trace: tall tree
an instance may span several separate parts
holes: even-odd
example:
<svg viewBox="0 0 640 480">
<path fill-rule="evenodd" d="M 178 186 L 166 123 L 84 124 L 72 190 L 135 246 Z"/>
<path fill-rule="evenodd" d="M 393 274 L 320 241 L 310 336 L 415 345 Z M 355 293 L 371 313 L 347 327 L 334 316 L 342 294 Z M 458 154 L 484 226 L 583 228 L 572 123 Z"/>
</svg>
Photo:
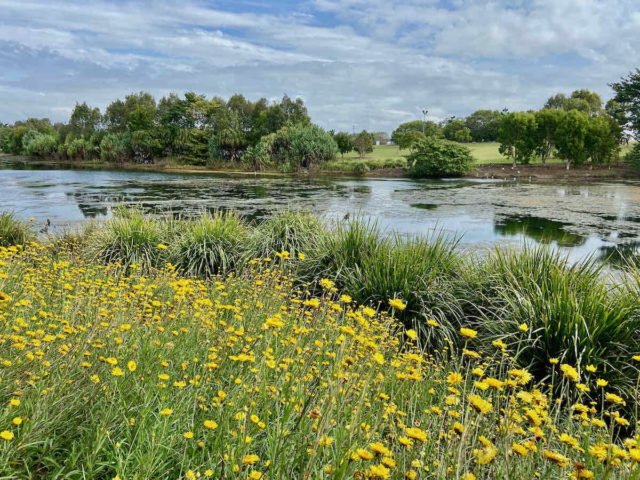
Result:
<svg viewBox="0 0 640 480">
<path fill-rule="evenodd" d="M 614 116 L 620 123 L 622 127 L 629 130 L 635 138 L 640 138 L 640 68 L 635 71 L 630 73 L 627 77 L 623 77 L 620 81 L 610 84 L 615 93 L 613 100 L 616 102 Z"/>
<path fill-rule="evenodd" d="M 394 143 L 399 144 L 401 136 L 411 131 L 421 132 L 427 137 L 442 137 L 442 128 L 436 122 L 416 120 L 415 121 L 407 122 L 401 124 L 392 132 L 391 139 Z"/>
<path fill-rule="evenodd" d="M 556 131 L 556 145 L 558 153 L 558 157 L 566 161 L 566 168 L 569 169 L 572 164 L 576 165 L 580 165 L 586 162 L 589 157 L 588 144 L 586 142 L 589 126 L 589 118 L 586 114 L 575 109 L 573 109 L 562 116 Z"/>
<path fill-rule="evenodd" d="M 498 140 L 500 143 L 499 150 L 501 154 L 512 158 L 514 169 L 518 163 L 528 164 L 535 151 L 536 147 L 535 135 L 536 131 L 536 123 L 534 114 L 523 112 L 516 112 L 504 115 L 501 119 L 498 134 Z"/>
<path fill-rule="evenodd" d="M 76 103 L 74 110 L 73 110 L 69 121 L 70 129 L 73 134 L 87 138 L 94 132 L 99 125 L 101 118 L 100 112 L 98 108 L 90 108 L 85 101 L 82 104 Z"/>
<path fill-rule="evenodd" d="M 499 122 L 502 114 L 496 110 L 479 110 L 474 112 L 465 119 L 465 123 L 470 132 L 471 139 L 475 142 L 496 141 L 498 136 Z"/>
<path fill-rule="evenodd" d="M 560 110 L 545 108 L 535 113 L 535 120 L 536 124 L 535 135 L 536 153 L 540 156 L 542 164 L 545 165 L 547 160 L 551 157 L 556 145 L 556 131 L 564 112 Z"/>
</svg>

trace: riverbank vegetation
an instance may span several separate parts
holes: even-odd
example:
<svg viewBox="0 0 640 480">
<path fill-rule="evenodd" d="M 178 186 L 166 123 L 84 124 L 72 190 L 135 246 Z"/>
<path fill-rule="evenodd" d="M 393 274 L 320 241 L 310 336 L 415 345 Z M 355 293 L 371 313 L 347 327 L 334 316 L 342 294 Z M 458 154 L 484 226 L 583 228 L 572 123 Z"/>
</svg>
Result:
<svg viewBox="0 0 640 480">
<path fill-rule="evenodd" d="M 481 260 L 458 253 L 455 240 L 441 235 L 408 239 L 381 234 L 373 224 L 357 220 L 329 227 L 306 213 L 285 211 L 254 227 L 231 213 L 208 214 L 193 220 L 145 217 L 140 211 L 128 211 L 106 222 L 44 243 L 0 248 L 0 341 L 3 346 L 0 392 L 6 404 L 0 416 L 0 465 L 5 476 L 125 479 L 134 471 L 142 478 L 462 478 L 553 477 L 594 478 L 636 478 L 640 464 L 636 424 L 640 354 L 637 270 L 629 269 L 623 282 L 606 283 L 595 263 L 571 265 L 550 250 L 498 251 Z"/>
<path fill-rule="evenodd" d="M 564 162 L 567 167 L 585 165 L 592 167 L 617 163 L 621 153 L 638 134 L 639 73 L 632 74 L 611 85 L 615 94 L 604 106 L 599 94 L 583 89 L 551 96 L 540 111 L 515 112 L 481 109 L 464 118 L 451 117 L 440 122 L 415 120 L 400 124 L 389 137 L 385 132 L 328 132 L 311 123 L 304 101 L 284 96 L 280 102 L 269 103 L 265 98 L 250 102 L 241 95 L 234 95 L 227 100 L 188 92 L 181 97 L 174 93 L 157 101 L 147 92 L 138 92 L 109 104 L 103 113 L 85 103 L 77 103 L 68 122 L 52 124 L 48 119 L 29 119 L 0 127 L 0 151 L 13 154 L 73 161 L 107 162 L 111 164 L 148 164 L 167 161 L 219 169 L 287 172 L 309 170 L 363 174 L 375 169 L 405 168 L 407 172 L 413 167 L 413 160 L 407 161 L 416 144 L 444 140 L 472 146 L 472 155 L 478 162 L 510 160 L 513 167 L 533 163 Z M 400 150 L 387 157 L 376 154 L 392 144 Z M 435 176 L 452 175 L 446 170 L 430 172 Z M 628 164 L 639 155 L 625 157 Z M 498 154 L 493 153 L 494 144 L 499 144 Z"/>
</svg>

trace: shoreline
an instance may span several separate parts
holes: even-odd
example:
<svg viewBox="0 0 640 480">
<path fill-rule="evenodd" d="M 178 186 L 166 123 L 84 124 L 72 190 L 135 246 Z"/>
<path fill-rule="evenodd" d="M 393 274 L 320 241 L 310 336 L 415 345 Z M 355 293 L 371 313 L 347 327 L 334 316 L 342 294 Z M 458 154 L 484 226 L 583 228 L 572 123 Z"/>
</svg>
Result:
<svg viewBox="0 0 640 480">
<path fill-rule="evenodd" d="M 255 176 L 322 176 L 360 178 L 411 178 L 403 167 L 374 169 L 359 176 L 348 171 L 330 171 L 319 169 L 294 172 L 280 172 L 275 170 L 251 171 L 235 168 L 227 168 L 174 164 L 164 161 L 152 164 L 142 164 L 128 163 L 122 164 L 86 161 L 75 162 L 62 160 L 25 157 L 0 153 L 0 160 L 8 159 L 38 166 L 49 166 L 68 169 L 106 170 L 129 171 L 142 171 L 163 173 L 248 175 Z M 477 165 L 471 173 L 460 177 L 465 179 L 526 180 L 532 181 L 561 180 L 567 181 L 578 180 L 625 180 L 639 178 L 624 164 L 597 166 L 583 166 L 567 170 L 565 164 L 529 165 L 519 165 L 514 168 L 507 163 Z"/>
</svg>

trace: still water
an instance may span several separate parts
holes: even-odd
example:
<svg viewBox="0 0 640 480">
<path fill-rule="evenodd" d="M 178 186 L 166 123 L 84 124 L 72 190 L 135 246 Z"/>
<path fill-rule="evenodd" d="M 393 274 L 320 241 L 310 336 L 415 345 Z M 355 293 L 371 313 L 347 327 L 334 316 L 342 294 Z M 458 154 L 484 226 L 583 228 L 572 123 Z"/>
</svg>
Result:
<svg viewBox="0 0 640 480">
<path fill-rule="evenodd" d="M 635 253 L 640 247 L 640 182 L 618 181 L 578 184 L 459 180 L 427 180 L 278 176 L 270 177 L 247 175 L 153 173 L 152 172 L 62 169 L 25 169 L 29 165 L 0 158 L 0 209 L 12 210 L 22 217 L 34 217 L 36 225 L 43 225 L 49 218 L 56 229 L 73 226 L 86 219 L 109 217 L 117 205 L 140 206 L 149 211 L 195 214 L 204 209 L 235 209 L 251 219 L 260 219 L 276 209 L 286 207 L 303 208 L 332 220 L 360 214 L 376 220 L 381 228 L 408 234 L 428 234 L 436 228 L 461 237 L 460 247 L 472 250 L 484 249 L 497 244 L 521 245 L 526 241 L 552 244 L 576 260 L 591 255 L 603 258 L 618 252 Z"/>
</svg>

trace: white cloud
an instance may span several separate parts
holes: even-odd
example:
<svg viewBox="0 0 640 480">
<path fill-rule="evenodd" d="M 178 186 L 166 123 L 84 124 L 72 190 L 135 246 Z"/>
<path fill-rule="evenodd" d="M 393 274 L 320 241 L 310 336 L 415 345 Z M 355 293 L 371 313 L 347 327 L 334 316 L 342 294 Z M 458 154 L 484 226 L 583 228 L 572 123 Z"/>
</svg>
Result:
<svg viewBox="0 0 640 480">
<path fill-rule="evenodd" d="M 442 1 L 310 0 L 276 12 L 238 11 L 207 6 L 203 1 L 86 1 L 0 0 L 3 22 L 0 32 L 0 121 L 13 121 L 29 115 L 65 120 L 76 100 L 104 107 L 113 99 L 144 88 L 158 97 L 172 91 L 194 90 L 209 95 L 227 96 L 239 92 L 250 98 L 279 98 L 283 93 L 304 98 L 313 119 L 328 128 L 391 130 L 398 122 L 420 117 L 420 109 L 427 105 L 434 118 L 466 114 L 478 108 L 536 108 L 555 92 L 589 87 L 608 97 L 608 83 L 635 67 L 640 46 L 640 11 L 634 0 L 517 0 L 491 1 L 457 0 L 445 7 Z"/>
</svg>

